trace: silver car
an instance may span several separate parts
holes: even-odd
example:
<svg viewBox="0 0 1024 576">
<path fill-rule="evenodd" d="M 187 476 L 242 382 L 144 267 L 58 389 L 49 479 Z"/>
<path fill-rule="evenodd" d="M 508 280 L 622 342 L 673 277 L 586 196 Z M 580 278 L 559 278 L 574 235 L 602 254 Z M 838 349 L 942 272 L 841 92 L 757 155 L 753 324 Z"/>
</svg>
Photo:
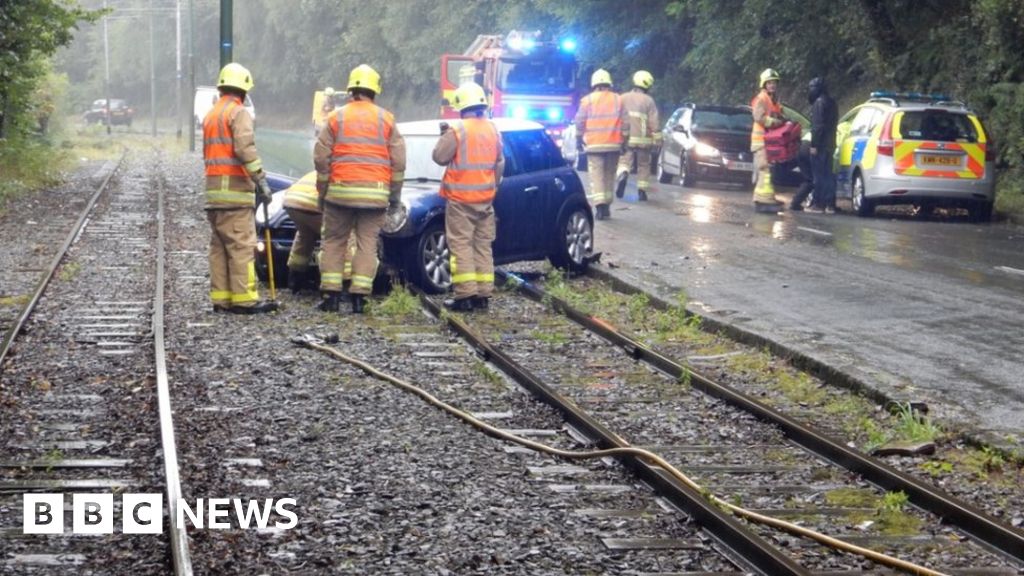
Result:
<svg viewBox="0 0 1024 576">
<path fill-rule="evenodd" d="M 837 130 L 837 175 L 839 195 L 850 197 L 858 216 L 870 216 L 878 205 L 912 204 L 927 212 L 937 206 L 965 207 L 974 221 L 991 220 L 995 181 L 994 150 L 979 118 L 961 103 L 939 95 L 901 94 L 875 92 L 867 102 L 854 108 L 840 118 Z"/>
</svg>

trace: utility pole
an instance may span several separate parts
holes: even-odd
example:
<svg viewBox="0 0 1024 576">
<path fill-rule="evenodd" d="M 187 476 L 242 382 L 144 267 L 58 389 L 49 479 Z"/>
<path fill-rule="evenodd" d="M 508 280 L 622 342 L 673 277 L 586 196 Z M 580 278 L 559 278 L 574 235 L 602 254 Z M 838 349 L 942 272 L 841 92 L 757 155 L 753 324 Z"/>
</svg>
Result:
<svg viewBox="0 0 1024 576">
<path fill-rule="evenodd" d="M 220 49 L 220 64 L 221 68 L 233 61 L 233 0 L 221 0 L 220 4 L 221 8 L 220 21 L 220 38 L 221 42 Z"/>
<path fill-rule="evenodd" d="M 181 40 L 181 5 L 180 0 L 176 0 L 176 10 L 175 14 L 176 24 L 176 80 L 175 103 L 175 113 L 177 122 L 176 127 L 176 137 L 179 141 L 182 136 L 182 109 L 181 105 L 182 91 L 182 63 Z"/>
<path fill-rule="evenodd" d="M 155 17 L 154 12 L 153 0 L 150 0 L 150 15 L 149 24 L 150 46 L 150 93 L 151 115 L 151 134 L 155 137 L 157 133 L 156 106 L 156 90 L 155 86 L 156 82 L 155 67 L 155 45 L 154 22 Z"/>
<path fill-rule="evenodd" d="M 189 135 L 189 151 L 195 151 L 195 104 L 194 100 L 195 90 L 195 67 L 193 55 L 194 19 L 194 0 L 189 0 L 189 16 L 188 56 L 189 78 Z"/>
<path fill-rule="evenodd" d="M 107 0 L 104 0 L 103 6 L 105 13 L 103 19 L 104 49 L 105 67 L 105 77 L 104 92 L 106 99 L 105 111 L 106 129 L 107 135 L 111 134 L 110 98 L 110 93 L 109 89 L 110 81 L 109 56 L 108 31 L 106 10 L 107 8 Z"/>
</svg>

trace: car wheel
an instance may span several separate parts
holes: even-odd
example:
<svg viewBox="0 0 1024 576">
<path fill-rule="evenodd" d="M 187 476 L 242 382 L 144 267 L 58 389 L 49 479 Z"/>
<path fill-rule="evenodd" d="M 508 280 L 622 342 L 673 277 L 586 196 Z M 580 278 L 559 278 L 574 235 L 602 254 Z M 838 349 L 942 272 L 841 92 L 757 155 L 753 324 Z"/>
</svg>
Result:
<svg viewBox="0 0 1024 576">
<path fill-rule="evenodd" d="M 446 292 L 451 285 L 450 260 L 450 254 L 446 239 L 443 219 L 430 223 L 418 237 L 412 240 L 410 245 L 412 249 L 408 251 L 406 269 L 409 281 L 428 293 L 435 294 Z"/>
<path fill-rule="evenodd" d="M 992 218 L 993 208 L 993 202 L 981 202 L 971 205 L 968 209 L 969 217 L 972 222 L 990 222 Z"/>
<path fill-rule="evenodd" d="M 671 184 L 673 181 L 673 175 L 665 170 L 665 153 L 664 148 L 659 156 L 659 160 L 657 166 L 657 171 L 658 181 L 663 184 Z"/>
<path fill-rule="evenodd" d="M 867 217 L 872 215 L 874 211 L 874 202 L 866 197 L 864 184 L 862 175 L 858 173 L 854 176 L 852 188 L 852 198 L 853 208 L 859 217 Z"/>
<path fill-rule="evenodd" d="M 568 210 L 566 214 L 558 220 L 555 251 L 548 258 L 554 266 L 576 273 L 584 272 L 589 264 L 593 251 L 593 224 L 586 209 L 580 205 Z"/>
<path fill-rule="evenodd" d="M 684 154 L 680 156 L 680 177 L 679 175 L 680 182 L 683 187 L 692 187 L 696 184 L 696 179 L 689 165 L 689 158 Z"/>
</svg>

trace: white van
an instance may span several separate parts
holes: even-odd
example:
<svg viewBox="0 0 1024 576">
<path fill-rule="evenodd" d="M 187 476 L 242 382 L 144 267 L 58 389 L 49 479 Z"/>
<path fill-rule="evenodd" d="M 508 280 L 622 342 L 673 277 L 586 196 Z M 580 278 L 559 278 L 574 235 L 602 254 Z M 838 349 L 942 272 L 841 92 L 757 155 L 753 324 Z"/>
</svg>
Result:
<svg viewBox="0 0 1024 576">
<path fill-rule="evenodd" d="M 203 120 L 207 114 L 212 108 L 219 98 L 219 93 L 216 87 L 210 86 L 197 86 L 194 99 L 194 120 L 197 128 L 201 130 Z M 245 107 L 255 122 L 255 111 L 251 96 L 247 94 L 244 104 Z"/>
</svg>

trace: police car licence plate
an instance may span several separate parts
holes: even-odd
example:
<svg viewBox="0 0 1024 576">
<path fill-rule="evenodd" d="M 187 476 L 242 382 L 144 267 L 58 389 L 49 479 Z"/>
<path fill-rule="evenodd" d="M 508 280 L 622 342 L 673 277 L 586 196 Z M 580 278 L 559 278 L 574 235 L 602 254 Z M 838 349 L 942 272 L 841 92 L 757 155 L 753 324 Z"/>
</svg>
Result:
<svg viewBox="0 0 1024 576">
<path fill-rule="evenodd" d="M 921 155 L 919 163 L 923 166 L 961 166 L 961 160 L 960 156 L 939 155 Z"/>
<path fill-rule="evenodd" d="M 726 166 L 729 170 L 742 171 L 753 171 L 753 163 L 749 162 L 735 161 L 727 161 Z"/>
</svg>

